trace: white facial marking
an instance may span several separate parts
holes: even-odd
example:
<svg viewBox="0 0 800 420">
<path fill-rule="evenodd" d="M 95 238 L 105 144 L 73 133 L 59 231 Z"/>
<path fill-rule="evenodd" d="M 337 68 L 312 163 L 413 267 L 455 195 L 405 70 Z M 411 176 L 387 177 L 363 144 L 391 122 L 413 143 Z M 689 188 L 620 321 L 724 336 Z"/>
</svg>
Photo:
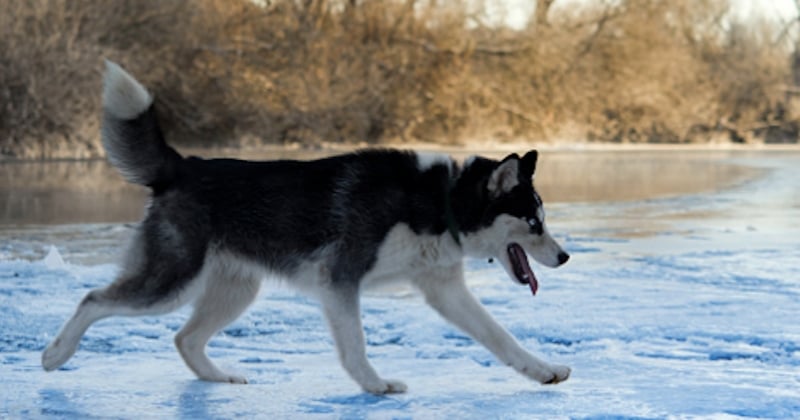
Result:
<svg viewBox="0 0 800 420">
<path fill-rule="evenodd" d="M 550 235 L 545 226 L 542 226 L 543 230 L 542 235 L 538 235 L 530 233 L 530 226 L 527 220 L 504 214 L 497 217 L 492 225 L 483 229 L 464 235 L 462 242 L 465 254 L 479 258 L 496 258 L 506 270 L 510 277 L 513 278 L 513 270 L 508 255 L 507 246 L 512 243 L 517 243 L 524 249 L 526 253 L 539 263 L 549 267 L 555 267 L 559 265 L 558 256 L 563 250 Z"/>
</svg>

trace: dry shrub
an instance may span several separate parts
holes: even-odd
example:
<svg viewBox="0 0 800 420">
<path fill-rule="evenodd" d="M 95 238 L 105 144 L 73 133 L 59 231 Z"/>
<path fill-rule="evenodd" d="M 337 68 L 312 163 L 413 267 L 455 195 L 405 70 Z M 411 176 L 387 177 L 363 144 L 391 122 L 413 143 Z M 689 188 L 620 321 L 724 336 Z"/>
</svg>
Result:
<svg viewBox="0 0 800 420">
<path fill-rule="evenodd" d="M 624 142 L 705 141 L 723 131 L 738 141 L 753 141 L 765 128 L 790 126 L 780 88 L 789 78 L 788 51 L 773 42 L 776 30 L 758 22 L 741 23 L 731 17 L 726 0 L 633 0 L 573 3 L 543 0 L 527 27 L 517 30 L 487 23 L 479 2 L 466 0 L 445 2 L 414 0 L 275 0 L 267 3 L 242 0 L 5 0 L 0 7 L 0 154 L 21 157 L 80 157 L 101 155 L 98 138 L 99 91 L 103 56 L 119 62 L 155 91 L 166 132 L 173 140 L 192 146 L 233 145 L 403 142 L 408 141 L 458 142 L 470 139 L 583 139 Z"/>
<path fill-rule="evenodd" d="M 145 80 L 151 81 L 155 78 L 147 73 L 161 74 L 156 58 L 166 58 L 171 54 L 164 46 L 172 45 L 173 51 L 182 49 L 181 43 L 172 44 L 169 36 L 178 33 L 175 25 L 181 25 L 179 10 L 188 8 L 182 3 L 172 2 L 125 0 L 105 3 L 91 0 L 7 0 L 0 7 L 0 94 L 3 110 L 0 120 L 0 154 L 26 158 L 57 158 L 94 157 L 102 153 L 98 137 L 102 59 L 144 52 L 134 69 L 142 72 Z"/>
<path fill-rule="evenodd" d="M 64 157 L 94 155 L 98 150 L 96 118 L 88 118 L 98 109 L 96 63 L 99 52 L 96 43 L 85 41 L 81 32 L 81 15 L 72 13 L 70 0 L 54 0 L 44 2 L 4 1 L 0 7 L 0 99 L 2 106 L 0 117 L 0 153 L 28 157 Z"/>
<path fill-rule="evenodd" d="M 235 115 L 238 134 L 280 142 L 315 144 L 322 142 L 361 142 L 374 143 L 390 139 L 424 138 L 435 141 L 454 133 L 449 104 L 439 104 L 437 94 L 457 73 L 458 67 L 466 67 L 451 50 L 458 48 L 462 40 L 449 34 L 463 25 L 463 18 L 458 17 L 457 9 L 419 8 L 412 2 L 366 2 L 362 4 L 310 1 L 301 5 L 295 2 L 277 2 L 271 7 L 248 10 L 237 17 L 226 17 L 225 22 L 235 21 L 224 45 L 209 42 L 202 58 L 203 66 L 219 80 L 224 80 L 229 97 L 228 105 Z M 229 9 L 229 2 L 207 2 L 209 7 L 225 10 Z"/>
<path fill-rule="evenodd" d="M 730 5 L 724 1 L 705 0 L 697 1 L 628 0 L 611 4 L 589 3 L 579 10 L 555 10 L 549 28 L 527 28 L 528 34 L 537 34 L 544 44 L 534 50 L 537 64 L 532 66 L 530 61 L 520 57 L 516 69 L 528 69 L 530 79 L 537 82 L 525 94 L 539 104 L 530 119 L 546 122 L 540 130 L 547 139 L 564 126 L 579 126 L 589 139 L 619 142 L 663 142 L 708 141 L 716 131 L 732 129 L 724 122 L 742 118 L 752 124 L 757 114 L 767 112 L 781 97 L 780 87 L 787 80 L 786 51 L 772 44 L 763 22 L 752 22 L 747 25 L 736 21 L 730 14 Z M 734 131 L 751 131 L 752 126 L 735 127 Z"/>
</svg>

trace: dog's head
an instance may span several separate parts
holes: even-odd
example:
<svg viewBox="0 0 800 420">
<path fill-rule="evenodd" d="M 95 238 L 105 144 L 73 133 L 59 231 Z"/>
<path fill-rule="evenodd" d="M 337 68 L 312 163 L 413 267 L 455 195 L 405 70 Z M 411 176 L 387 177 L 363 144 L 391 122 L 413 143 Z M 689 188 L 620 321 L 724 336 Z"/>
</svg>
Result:
<svg viewBox="0 0 800 420">
<path fill-rule="evenodd" d="M 542 201 L 533 184 L 538 154 L 534 149 L 521 158 L 516 154 L 512 154 L 499 161 L 477 157 L 468 159 L 453 191 L 462 229 L 464 250 L 469 256 L 498 259 L 511 278 L 522 284 L 530 284 L 532 291 L 536 292 L 537 282 L 526 256 L 531 255 L 537 262 L 549 267 L 558 267 L 568 260 L 569 256 L 551 236 L 545 224 L 545 214 Z"/>
</svg>

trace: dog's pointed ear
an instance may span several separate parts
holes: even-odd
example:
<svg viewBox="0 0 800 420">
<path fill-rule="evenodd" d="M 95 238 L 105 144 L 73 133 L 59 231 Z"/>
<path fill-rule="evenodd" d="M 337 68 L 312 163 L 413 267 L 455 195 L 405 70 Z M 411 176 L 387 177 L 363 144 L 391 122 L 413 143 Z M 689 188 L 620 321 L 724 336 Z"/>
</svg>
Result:
<svg viewBox="0 0 800 420">
<path fill-rule="evenodd" d="M 518 155 L 515 153 L 508 156 L 494 169 L 489 178 L 487 185 L 487 189 L 494 198 L 508 192 L 520 183 L 519 178 L 520 161 Z"/>
<path fill-rule="evenodd" d="M 530 179 L 534 177 L 536 167 L 536 163 L 538 158 L 538 152 L 535 150 L 531 150 L 525 154 L 521 160 L 520 165 L 520 175 L 525 179 Z"/>
</svg>

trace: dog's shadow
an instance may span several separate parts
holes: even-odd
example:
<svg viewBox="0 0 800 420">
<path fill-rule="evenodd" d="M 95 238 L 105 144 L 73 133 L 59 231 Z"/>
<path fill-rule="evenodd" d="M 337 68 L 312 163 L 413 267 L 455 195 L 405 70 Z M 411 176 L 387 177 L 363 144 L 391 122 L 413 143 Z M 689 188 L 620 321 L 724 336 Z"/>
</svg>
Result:
<svg viewBox="0 0 800 420">
<path fill-rule="evenodd" d="M 190 380 L 179 397 L 178 406 L 178 410 L 179 418 L 186 419 L 212 418 L 213 417 L 209 411 L 210 391 L 216 384 L 198 380 Z"/>
<path fill-rule="evenodd" d="M 39 390 L 40 402 L 39 400 L 40 415 L 44 417 L 77 418 L 85 418 L 90 416 L 84 407 L 74 402 L 74 398 L 70 397 L 65 391 L 47 388 Z"/>
<path fill-rule="evenodd" d="M 505 395 L 495 395 L 469 392 L 435 396 L 431 395 L 397 394 L 384 396 L 378 396 L 366 393 L 332 396 L 315 399 L 309 402 L 301 403 L 299 409 L 303 412 L 309 414 L 335 414 L 339 417 L 346 418 L 361 418 L 382 410 L 387 413 L 400 413 L 407 412 L 410 407 L 435 407 L 454 404 L 459 406 L 459 412 L 481 413 L 490 416 L 505 412 L 511 402 L 525 401 L 533 405 L 537 403 L 556 401 L 565 398 L 566 394 L 562 391 L 556 390 L 527 390 Z"/>
<path fill-rule="evenodd" d="M 336 413 L 338 417 L 347 418 L 360 418 L 364 417 L 368 414 L 383 410 L 388 411 L 400 410 L 401 411 L 409 405 L 410 399 L 403 394 L 382 396 L 365 393 L 353 394 L 324 397 L 301 403 L 299 408 L 303 412 L 309 414 L 331 414 Z"/>
</svg>

